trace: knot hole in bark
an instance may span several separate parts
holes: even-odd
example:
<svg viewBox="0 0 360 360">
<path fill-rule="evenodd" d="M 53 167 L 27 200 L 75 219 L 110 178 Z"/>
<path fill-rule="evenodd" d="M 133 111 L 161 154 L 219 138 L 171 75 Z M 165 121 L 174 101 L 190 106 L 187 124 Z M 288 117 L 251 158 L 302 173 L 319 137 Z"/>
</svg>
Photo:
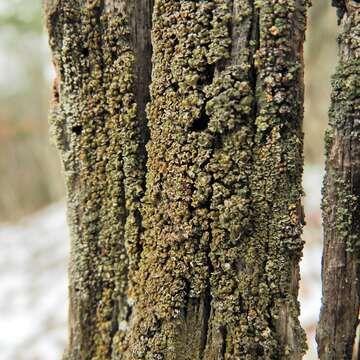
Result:
<svg viewBox="0 0 360 360">
<path fill-rule="evenodd" d="M 83 127 L 80 125 L 76 125 L 72 127 L 72 132 L 76 134 L 77 135 L 81 135 L 82 131 L 83 131 Z"/>
<path fill-rule="evenodd" d="M 81 52 L 84 57 L 88 57 L 89 55 L 89 49 L 85 47 L 83 48 L 82 48 Z"/>
<path fill-rule="evenodd" d="M 208 126 L 210 119 L 208 115 L 207 116 L 205 108 L 204 106 L 201 110 L 199 117 L 194 120 L 191 126 L 190 130 L 193 131 L 197 132 L 206 130 Z"/>
</svg>

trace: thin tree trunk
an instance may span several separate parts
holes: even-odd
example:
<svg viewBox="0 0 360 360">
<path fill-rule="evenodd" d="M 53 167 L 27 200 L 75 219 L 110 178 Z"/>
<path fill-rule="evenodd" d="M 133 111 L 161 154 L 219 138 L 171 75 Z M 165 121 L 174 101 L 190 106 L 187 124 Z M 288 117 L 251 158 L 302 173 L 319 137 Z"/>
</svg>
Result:
<svg viewBox="0 0 360 360">
<path fill-rule="evenodd" d="M 339 38 L 339 63 L 333 82 L 332 104 L 330 111 L 330 128 L 327 132 L 326 139 L 326 174 L 324 182 L 323 217 L 324 225 L 324 246 L 322 275 L 323 287 L 323 301 L 319 326 L 317 332 L 318 350 L 320 359 L 352 359 L 353 347 L 358 348 L 360 344 L 354 344 L 355 334 L 358 323 L 360 288 L 359 278 L 360 274 L 359 261 L 360 208 L 359 204 L 360 194 L 360 130 L 359 126 L 360 112 L 359 82 L 360 64 L 360 8 L 356 1 L 350 1 L 346 3 L 339 1 L 335 3 L 338 9 L 341 31 Z"/>
<path fill-rule="evenodd" d="M 61 151 L 68 190 L 69 218 L 72 235 L 72 251 L 70 265 L 70 342 L 66 359 L 89 359 L 300 359 L 305 349 L 305 338 L 298 321 L 299 309 L 297 299 L 299 270 L 298 265 L 303 245 L 301 238 L 302 218 L 301 204 L 303 89 L 302 45 L 304 40 L 306 3 L 302 0 L 233 0 L 191 1 L 155 0 L 152 31 L 153 61 L 151 96 L 145 121 L 144 105 L 147 101 L 151 52 L 149 36 L 151 4 L 145 1 L 102 1 L 58 0 L 47 5 L 48 28 L 58 79 L 52 121 L 54 136 Z"/>
</svg>

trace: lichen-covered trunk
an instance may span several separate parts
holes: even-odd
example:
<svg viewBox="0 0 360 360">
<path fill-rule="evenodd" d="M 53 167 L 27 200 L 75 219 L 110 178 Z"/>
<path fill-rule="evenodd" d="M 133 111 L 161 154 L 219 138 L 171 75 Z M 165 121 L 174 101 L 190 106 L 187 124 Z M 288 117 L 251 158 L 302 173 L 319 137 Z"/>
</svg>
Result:
<svg viewBox="0 0 360 360">
<path fill-rule="evenodd" d="M 144 193 L 147 131 L 145 111 L 145 105 L 148 101 L 151 70 L 151 56 L 150 35 L 152 6 L 151 1 L 114 1 L 48 0 L 45 5 L 49 35 L 57 77 L 54 83 L 54 101 L 50 122 L 52 134 L 61 154 L 67 187 L 68 209 L 68 220 L 71 232 L 70 285 L 69 346 L 64 358 L 73 360 L 88 359 L 109 359 L 118 347 L 117 342 L 126 332 L 128 319 L 131 313 L 131 303 L 127 295 L 132 274 L 139 261 L 141 224 L 140 199 Z"/>
<path fill-rule="evenodd" d="M 324 182 L 323 214 L 324 230 L 324 248 L 322 268 L 323 294 L 321 314 L 317 334 L 319 356 L 321 360 L 335 360 L 340 359 L 351 360 L 354 353 L 359 351 L 359 344 L 354 344 L 356 329 L 358 323 L 360 292 L 360 269 L 359 264 L 360 254 L 360 103 L 360 7 L 356 1 L 345 2 L 341 0 L 336 2 L 341 24 L 341 31 L 339 37 L 339 63 L 333 79 L 333 88 L 331 109 L 329 113 L 330 119 L 330 126 L 326 136 L 326 174 Z"/>
<path fill-rule="evenodd" d="M 301 231 L 303 218 L 301 205 L 303 89 L 302 47 L 304 38 L 306 2 L 302 0 L 220 0 L 198 1 L 154 0 L 154 5 L 148 1 L 112 0 L 48 0 L 46 10 L 51 46 L 58 75 L 52 117 L 53 134 L 61 153 L 67 182 L 69 219 L 72 235 L 72 250 L 70 263 L 70 342 L 65 358 L 69 360 L 90 359 L 165 359 L 211 360 L 226 359 L 300 359 L 304 353 L 305 339 L 298 321 L 299 309 L 297 298 L 299 271 L 298 264 L 302 251 Z M 148 99 L 149 73 L 152 67 L 151 98 Z M 153 20 L 151 44 L 150 39 L 151 15 Z"/>
</svg>

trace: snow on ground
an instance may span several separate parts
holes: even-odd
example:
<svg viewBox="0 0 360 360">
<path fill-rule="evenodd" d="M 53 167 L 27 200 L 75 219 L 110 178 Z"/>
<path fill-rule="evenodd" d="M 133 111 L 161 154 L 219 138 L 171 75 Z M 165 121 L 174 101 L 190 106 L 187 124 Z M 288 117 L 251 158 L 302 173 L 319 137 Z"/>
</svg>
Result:
<svg viewBox="0 0 360 360">
<path fill-rule="evenodd" d="M 0 268 L 0 283 L 2 288 L 0 295 L 0 360 L 59 360 L 66 342 L 67 304 L 67 280 L 68 232 L 65 223 L 65 207 L 62 203 L 51 206 L 35 215 L 15 225 L 0 225 L 0 241 L 1 247 Z"/>
<path fill-rule="evenodd" d="M 36 214 L 16 224 L 0 224 L 0 242 L 1 246 L 0 269 L 0 281 L 2 288 L 0 294 L 0 360 L 60 360 L 66 341 L 67 305 L 67 260 L 69 249 L 68 233 L 65 218 L 65 205 L 60 203 L 51 206 Z M 319 312 L 321 295 L 320 274 L 321 256 L 320 211 L 319 207 L 322 172 L 318 167 L 305 167 L 304 187 L 307 195 L 304 200 L 307 225 L 304 232 L 304 238 L 306 242 L 301 268 L 302 279 L 300 289 L 301 321 L 307 333 L 310 345 L 310 350 L 304 360 L 316 359 L 314 335 Z"/>
<path fill-rule="evenodd" d="M 301 311 L 300 320 L 307 334 L 309 347 L 309 350 L 303 360 L 313 360 L 317 359 L 315 336 L 316 326 L 319 316 L 321 301 L 321 277 L 322 238 L 321 217 L 320 207 L 323 173 L 323 169 L 316 166 L 306 166 L 304 174 L 304 189 L 306 195 L 304 199 L 305 216 L 306 224 L 303 237 L 305 241 L 305 245 L 303 258 L 300 264 L 301 277 L 299 298 L 301 305 Z"/>
</svg>

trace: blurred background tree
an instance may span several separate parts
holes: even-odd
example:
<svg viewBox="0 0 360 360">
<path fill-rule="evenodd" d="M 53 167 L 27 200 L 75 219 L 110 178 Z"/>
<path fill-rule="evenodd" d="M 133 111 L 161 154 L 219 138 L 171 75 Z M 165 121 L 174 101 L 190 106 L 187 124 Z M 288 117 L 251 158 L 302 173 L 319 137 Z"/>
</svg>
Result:
<svg viewBox="0 0 360 360">
<path fill-rule="evenodd" d="M 47 116 L 49 107 L 49 97 L 50 83 L 53 76 L 47 42 L 43 29 L 41 17 L 41 1 L 17 0 L 0 3 L 0 64 L 1 70 L 0 81 L 0 186 L 2 190 L 0 197 L 0 222 L 15 220 L 63 197 L 63 182 L 60 173 L 58 156 L 55 150 L 49 145 Z"/>
<path fill-rule="evenodd" d="M 316 165 L 323 168 L 324 156 L 324 134 L 328 121 L 328 110 L 330 103 L 330 97 L 331 87 L 330 80 L 335 71 L 335 66 L 337 62 L 337 49 L 336 45 L 337 29 L 336 10 L 331 6 L 331 0 L 319 1 L 315 0 L 309 12 L 307 34 L 307 38 L 305 44 L 305 120 L 304 124 L 305 138 L 305 163 L 308 165 Z"/>
</svg>

